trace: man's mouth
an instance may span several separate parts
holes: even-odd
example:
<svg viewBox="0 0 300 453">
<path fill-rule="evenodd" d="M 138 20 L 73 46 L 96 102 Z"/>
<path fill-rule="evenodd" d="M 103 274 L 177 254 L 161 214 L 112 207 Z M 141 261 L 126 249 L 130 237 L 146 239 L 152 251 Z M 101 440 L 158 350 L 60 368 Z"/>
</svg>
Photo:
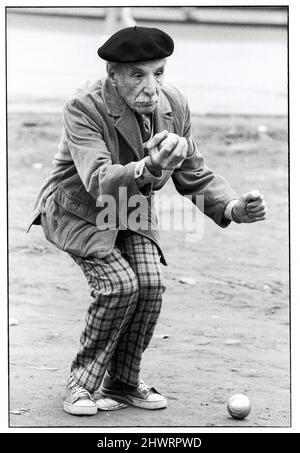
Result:
<svg viewBox="0 0 300 453">
<path fill-rule="evenodd" d="M 152 107 L 156 105 L 158 103 L 155 101 L 139 101 L 135 102 L 135 105 L 141 107 Z"/>
<path fill-rule="evenodd" d="M 145 101 L 137 101 L 136 104 L 144 106 L 151 106 L 155 104 L 155 102 Z"/>
</svg>

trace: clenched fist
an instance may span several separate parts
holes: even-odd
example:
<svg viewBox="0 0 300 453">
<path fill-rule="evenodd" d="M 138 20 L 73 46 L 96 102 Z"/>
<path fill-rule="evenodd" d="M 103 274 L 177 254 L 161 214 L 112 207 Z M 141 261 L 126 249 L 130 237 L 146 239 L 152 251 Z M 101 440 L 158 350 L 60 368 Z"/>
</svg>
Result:
<svg viewBox="0 0 300 453">
<path fill-rule="evenodd" d="M 266 204 L 263 197 L 258 190 L 252 190 L 241 197 L 234 206 L 232 211 L 233 216 L 238 222 L 243 223 L 251 223 L 264 220 L 266 219 L 267 209 Z"/>
</svg>

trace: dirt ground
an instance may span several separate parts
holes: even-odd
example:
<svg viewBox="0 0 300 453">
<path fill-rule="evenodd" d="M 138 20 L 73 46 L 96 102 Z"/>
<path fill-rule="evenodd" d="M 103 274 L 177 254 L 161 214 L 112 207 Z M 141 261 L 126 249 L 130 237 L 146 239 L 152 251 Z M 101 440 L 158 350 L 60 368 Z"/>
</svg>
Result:
<svg viewBox="0 0 300 453">
<path fill-rule="evenodd" d="M 168 289 L 165 294 L 162 313 L 153 339 L 143 358 L 143 378 L 168 396 L 169 408 L 159 411 L 148 411 L 130 407 L 117 412 L 100 412 L 94 417 L 74 417 L 63 412 L 61 402 L 71 361 L 77 350 L 89 298 L 88 286 L 81 272 L 69 257 L 45 241 L 40 227 L 33 227 L 29 235 L 25 234 L 25 225 L 38 192 L 49 172 L 60 134 L 61 116 L 54 114 L 16 114 L 9 115 L 9 266 L 10 270 L 9 291 L 10 329 L 9 349 L 10 357 L 10 426 L 15 427 L 127 427 L 221 427 L 284 427 L 290 425 L 290 394 L 288 234 L 287 120 L 280 117 L 193 117 L 194 135 L 210 166 L 228 179 L 239 194 L 257 187 L 265 196 L 269 210 L 268 220 L 252 225 L 232 225 L 222 230 L 206 217 L 203 241 L 193 242 L 181 231 L 162 232 L 162 239 L 169 266 L 162 269 Z M 235 393 L 246 393 L 252 402 L 252 411 L 247 419 L 240 421 L 230 418 L 226 410 L 226 400 Z M 195 286 L 179 282 L 182 277 L 194 278 Z M 166 193 L 172 193 L 172 186 L 167 186 Z"/>
</svg>

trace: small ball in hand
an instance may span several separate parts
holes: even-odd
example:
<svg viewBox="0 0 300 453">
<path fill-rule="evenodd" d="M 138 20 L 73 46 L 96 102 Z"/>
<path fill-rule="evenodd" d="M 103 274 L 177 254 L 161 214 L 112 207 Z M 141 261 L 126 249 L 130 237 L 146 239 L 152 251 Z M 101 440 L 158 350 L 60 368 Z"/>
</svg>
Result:
<svg viewBox="0 0 300 453">
<path fill-rule="evenodd" d="M 168 146 L 170 142 L 172 144 L 172 148 L 174 148 L 178 142 L 179 138 L 176 134 L 172 133 L 169 133 L 167 137 L 159 144 L 158 149 L 161 150 L 164 146 Z"/>
</svg>

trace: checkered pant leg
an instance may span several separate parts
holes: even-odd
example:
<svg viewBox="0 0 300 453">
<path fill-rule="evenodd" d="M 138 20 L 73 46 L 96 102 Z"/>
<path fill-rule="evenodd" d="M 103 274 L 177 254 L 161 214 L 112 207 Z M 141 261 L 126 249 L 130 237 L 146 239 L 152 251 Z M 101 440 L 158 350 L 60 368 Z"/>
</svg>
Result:
<svg viewBox="0 0 300 453">
<path fill-rule="evenodd" d="M 80 349 L 71 367 L 71 378 L 88 390 L 94 392 L 99 386 L 109 362 L 124 331 L 126 331 L 134 313 L 138 300 L 138 279 L 129 264 L 122 256 L 117 246 L 109 255 L 103 258 L 93 257 L 87 260 L 74 255 L 70 255 L 81 268 L 88 281 L 91 290 L 92 302 L 87 310 L 86 325 L 80 339 Z"/>
<path fill-rule="evenodd" d="M 128 384 L 133 385 L 138 384 L 141 361 L 143 352 L 147 347 L 153 335 L 154 330 L 159 317 L 162 301 L 162 297 L 165 287 L 162 281 L 160 260 L 157 248 L 154 243 L 150 240 L 137 234 L 132 234 L 124 240 L 120 247 L 121 252 L 124 257 L 129 263 L 138 279 L 139 293 L 139 298 L 135 311 L 127 328 L 120 338 L 112 358 L 109 365 L 109 371 L 112 376 Z"/>
</svg>

